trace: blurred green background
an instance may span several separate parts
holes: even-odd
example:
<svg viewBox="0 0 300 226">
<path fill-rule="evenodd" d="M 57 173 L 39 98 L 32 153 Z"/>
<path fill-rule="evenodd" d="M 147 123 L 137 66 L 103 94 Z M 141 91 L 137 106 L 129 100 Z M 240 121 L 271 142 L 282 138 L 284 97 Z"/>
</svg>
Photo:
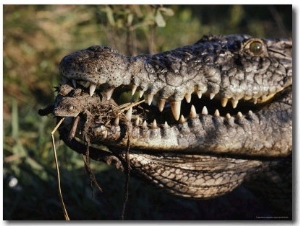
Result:
<svg viewBox="0 0 300 226">
<path fill-rule="evenodd" d="M 58 195 L 56 176 L 50 134 L 56 122 L 53 116 L 42 117 L 37 114 L 38 109 L 43 108 L 52 102 L 55 96 L 54 87 L 60 84 L 58 65 L 62 57 L 76 50 L 95 45 L 102 45 L 114 47 L 124 54 L 131 55 L 146 53 L 154 53 L 194 43 L 205 34 L 221 34 L 244 33 L 259 37 L 292 37 L 292 5 L 242 6 L 238 5 L 214 6 L 205 5 L 165 6 L 134 5 L 128 6 L 84 5 L 3 5 L 3 12 L 3 66 L 4 70 L 3 85 L 4 94 L 3 100 L 3 215 L 5 220 L 55 220 L 64 219 Z M 104 163 L 92 162 L 91 166 L 104 192 L 100 193 L 94 189 L 94 195 L 89 183 L 89 178 L 84 168 L 82 157 L 66 147 L 56 133 L 56 143 L 62 178 L 62 190 L 70 219 L 120 219 L 124 197 L 125 175 Z M 187 200 L 169 195 L 138 180 L 130 178 L 129 199 L 124 219 L 250 219 L 254 214 L 243 208 L 249 205 L 257 211 L 264 209 L 264 204 L 244 190 L 239 189 L 219 199 L 201 201 Z"/>
</svg>

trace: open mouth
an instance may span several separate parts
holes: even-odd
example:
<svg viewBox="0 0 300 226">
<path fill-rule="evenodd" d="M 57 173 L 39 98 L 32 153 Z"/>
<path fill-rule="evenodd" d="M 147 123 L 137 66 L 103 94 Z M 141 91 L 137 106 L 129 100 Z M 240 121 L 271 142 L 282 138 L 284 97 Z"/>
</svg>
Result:
<svg viewBox="0 0 300 226">
<path fill-rule="evenodd" d="M 118 152 L 126 149 L 129 136 L 131 149 L 138 153 L 154 152 L 159 153 L 169 152 L 180 154 L 188 153 L 227 156 L 281 156 L 289 152 L 291 140 L 290 134 L 291 122 L 291 97 L 292 85 L 274 94 L 250 100 L 241 99 L 238 103 L 233 103 L 229 100 L 225 106 L 221 94 L 217 94 L 213 97 L 206 91 L 200 98 L 197 92 L 191 94 L 191 98 L 184 98 L 174 105 L 174 101 L 167 99 L 162 106 L 159 92 L 151 97 L 140 91 L 132 92 L 132 85 L 122 85 L 113 89 L 107 89 L 105 84 L 97 87 L 90 92 L 89 82 L 72 80 L 60 86 L 59 94 L 55 103 L 54 115 L 58 117 L 80 117 L 78 128 L 74 127 L 75 120 L 69 120 L 63 123 L 68 131 L 76 131 L 75 138 L 83 142 L 86 137 L 94 147 L 103 145 Z M 64 87 L 73 91 L 63 92 Z"/>
<path fill-rule="evenodd" d="M 154 121 L 158 124 L 164 124 L 166 123 L 171 126 L 179 123 L 183 123 L 188 118 L 194 118 L 198 115 L 211 115 L 217 117 L 223 117 L 230 118 L 231 116 L 236 117 L 242 117 L 243 115 L 247 116 L 249 114 L 257 112 L 262 109 L 271 102 L 276 93 L 257 98 L 250 98 L 237 100 L 224 98 L 219 93 L 213 96 L 208 92 L 201 94 L 195 92 L 185 96 L 185 98 L 180 101 L 174 101 L 167 99 L 161 99 L 159 93 L 152 95 L 148 95 L 134 86 L 130 85 L 123 85 L 107 91 L 105 84 L 97 87 L 92 87 L 89 82 L 83 81 L 72 82 L 73 86 L 84 89 L 92 95 L 96 92 L 108 100 L 112 100 L 116 105 L 120 106 L 128 103 L 132 103 L 133 108 L 132 112 L 128 113 L 128 117 L 130 120 L 134 119 L 137 121 L 145 121 L 150 124 Z"/>
</svg>

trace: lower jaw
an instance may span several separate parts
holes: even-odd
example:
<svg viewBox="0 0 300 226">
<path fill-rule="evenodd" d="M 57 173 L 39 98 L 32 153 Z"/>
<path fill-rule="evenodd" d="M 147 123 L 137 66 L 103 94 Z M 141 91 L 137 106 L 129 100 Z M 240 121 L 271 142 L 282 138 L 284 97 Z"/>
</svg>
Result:
<svg viewBox="0 0 300 226">
<path fill-rule="evenodd" d="M 243 182 L 245 177 L 262 168 L 262 162 L 255 160 L 238 159 L 218 156 L 202 155 L 196 155 L 184 153 L 142 153 L 130 149 L 126 155 L 126 150 L 122 151 L 113 148 L 108 151 L 98 146 L 88 145 L 89 142 L 84 142 L 75 138 L 69 139 L 69 129 L 62 127 L 58 129 L 61 137 L 68 146 L 79 153 L 83 154 L 97 161 L 102 161 L 123 171 L 130 166 L 130 172 L 137 176 L 141 177 L 172 194 L 183 197 L 201 199 L 205 199 L 217 197 L 225 194 L 231 191 Z"/>
<path fill-rule="evenodd" d="M 129 134 L 131 149 L 141 153 L 150 152 L 158 153 L 171 152 L 175 152 L 179 154 L 194 153 L 201 155 L 205 154 L 220 155 L 230 155 L 234 156 L 238 155 L 253 156 L 264 154 L 264 150 L 258 150 L 257 153 L 253 153 L 250 146 L 248 147 L 243 146 L 245 141 L 252 140 L 251 135 L 247 131 L 252 132 L 254 126 L 258 130 L 262 127 L 259 117 L 251 112 L 245 113 L 238 112 L 245 106 L 245 111 L 248 111 L 248 103 L 240 104 L 238 109 L 228 108 L 224 108 L 222 113 L 211 115 L 217 105 L 218 100 L 208 100 L 203 96 L 200 103 L 198 97 L 193 96 L 190 104 L 183 100 L 182 105 L 181 112 L 183 116 L 177 122 L 172 116 L 171 110 L 167 107 L 159 114 L 156 106 L 150 106 L 144 103 L 143 109 L 141 105 L 135 106 L 135 116 L 141 115 L 140 120 L 133 119 L 130 113 L 130 120 L 124 113 L 117 123 L 112 120 L 106 121 L 96 122 L 97 112 L 92 112 L 92 120 L 87 124 L 84 117 L 82 117 L 78 127 L 76 137 L 82 140 L 83 135 L 89 140 L 91 145 L 105 145 L 111 148 L 116 148 L 120 154 L 126 150 Z M 63 125 L 68 128 L 68 132 L 64 131 L 69 134 L 73 125 L 71 120 Z M 199 110 L 204 104 L 208 105 L 208 112 L 199 112 Z M 190 112 L 191 105 L 197 101 L 195 113 Z M 266 104 L 264 109 L 268 109 L 272 104 Z M 275 156 L 279 154 L 273 152 L 269 156 Z M 109 114 L 102 109 L 101 114 Z M 264 131 L 257 131 L 258 136 Z M 97 97 L 97 92 L 93 95 Z M 235 115 L 230 117 L 230 113 Z M 112 114 L 108 118 L 112 119 Z M 197 98 L 197 100 L 192 99 Z"/>
</svg>

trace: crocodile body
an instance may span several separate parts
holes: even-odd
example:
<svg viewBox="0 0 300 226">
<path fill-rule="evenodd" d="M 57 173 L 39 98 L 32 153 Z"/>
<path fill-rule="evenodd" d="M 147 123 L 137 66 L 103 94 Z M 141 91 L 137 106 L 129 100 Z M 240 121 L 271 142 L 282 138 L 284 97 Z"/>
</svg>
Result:
<svg viewBox="0 0 300 226">
<path fill-rule="evenodd" d="M 210 198 L 226 194 L 245 181 L 255 177 L 260 172 L 268 172 L 271 166 L 291 163 L 292 143 L 292 41 L 285 39 L 260 39 L 245 35 L 231 35 L 227 36 L 205 36 L 194 44 L 154 55 L 141 55 L 133 57 L 127 57 L 108 47 L 94 46 L 71 54 L 63 58 L 60 64 L 62 83 L 69 87 L 67 92 L 61 91 L 55 102 L 54 115 L 58 117 L 70 117 L 81 116 L 74 140 L 66 138 L 73 125 L 73 120 L 65 120 L 64 126 L 59 129 L 64 142 L 77 152 L 84 153 L 86 145 L 82 141 L 90 141 L 90 156 L 95 159 L 104 161 L 110 164 L 114 161 L 120 169 L 129 161 L 131 171 L 151 181 L 170 192 L 180 196 L 196 198 Z M 133 96 L 130 104 L 118 99 L 124 93 L 129 93 Z M 103 152 L 98 145 L 106 145 L 111 152 Z M 266 174 L 273 178 L 274 174 Z M 291 182 L 287 182 L 290 189 Z M 126 153 L 130 145 L 130 151 Z"/>
</svg>

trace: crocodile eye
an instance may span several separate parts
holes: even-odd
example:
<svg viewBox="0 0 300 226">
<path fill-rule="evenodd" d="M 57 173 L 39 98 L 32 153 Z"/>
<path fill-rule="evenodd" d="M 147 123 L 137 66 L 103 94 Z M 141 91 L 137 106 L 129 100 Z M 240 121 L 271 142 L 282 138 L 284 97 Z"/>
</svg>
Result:
<svg viewBox="0 0 300 226">
<path fill-rule="evenodd" d="M 263 46 L 261 42 L 257 41 L 254 41 L 250 44 L 249 49 L 254 55 L 260 55 L 263 51 Z"/>
<path fill-rule="evenodd" d="M 74 106 L 70 105 L 72 106 L 69 106 L 69 109 L 70 111 L 74 109 Z"/>
<path fill-rule="evenodd" d="M 264 43 L 261 39 L 254 38 L 247 40 L 243 45 L 243 50 L 247 53 L 253 56 L 266 56 L 268 55 L 266 47 Z"/>
</svg>

